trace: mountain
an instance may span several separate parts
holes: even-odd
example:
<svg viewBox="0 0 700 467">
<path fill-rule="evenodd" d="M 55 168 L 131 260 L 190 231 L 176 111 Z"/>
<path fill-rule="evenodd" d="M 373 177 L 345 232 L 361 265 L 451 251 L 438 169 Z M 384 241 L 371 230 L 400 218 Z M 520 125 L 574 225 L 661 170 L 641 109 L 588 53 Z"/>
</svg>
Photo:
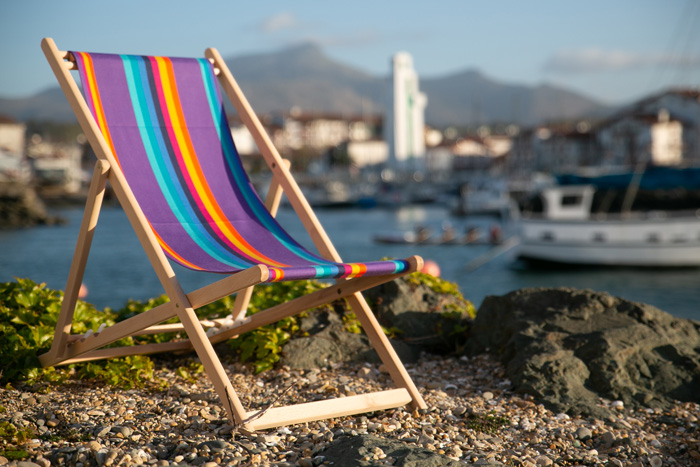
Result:
<svg viewBox="0 0 700 467">
<path fill-rule="evenodd" d="M 444 77 L 420 80 L 420 88 L 428 97 L 428 105 L 426 109 L 426 121 L 437 126 L 453 125 L 458 123 L 471 125 L 498 122 L 512 122 L 528 125 L 550 120 L 578 118 L 605 110 L 605 106 L 591 99 L 571 91 L 545 84 L 534 87 L 501 83 L 486 76 L 475 70 L 467 70 Z"/>
<path fill-rule="evenodd" d="M 63 121 L 75 120 L 75 117 L 62 90 L 57 86 L 45 90 L 33 96 L 29 97 L 12 99 L 10 98 L 0 98 L 0 114 L 11 116 L 17 121 L 38 120 Z"/>
<path fill-rule="evenodd" d="M 329 59 L 317 45 L 308 43 L 270 53 L 231 57 L 225 61 L 257 113 L 288 112 L 293 106 L 309 112 L 322 112 L 346 115 L 375 114 L 383 113 L 388 77 L 378 77 Z M 581 117 L 606 110 L 605 106 L 592 99 L 562 88 L 549 85 L 529 86 L 502 83 L 488 77 L 476 70 L 469 69 L 443 77 L 420 79 L 420 89 L 427 94 L 426 123 L 435 126 L 486 124 L 496 122 L 514 122 L 524 125 L 532 125 L 546 120 Z M 60 88 L 54 87 L 31 97 L 16 99 L 0 98 L 0 112 L 23 122 L 30 119 L 63 121 L 75 119 Z"/>
<path fill-rule="evenodd" d="M 308 43 L 283 50 L 279 52 L 226 59 L 227 64 L 256 112 L 265 113 L 287 111 L 296 106 L 306 111 L 329 112 L 350 115 L 358 115 L 363 112 L 378 113 L 383 109 L 382 103 L 385 80 L 328 59 L 318 46 Z"/>
</svg>

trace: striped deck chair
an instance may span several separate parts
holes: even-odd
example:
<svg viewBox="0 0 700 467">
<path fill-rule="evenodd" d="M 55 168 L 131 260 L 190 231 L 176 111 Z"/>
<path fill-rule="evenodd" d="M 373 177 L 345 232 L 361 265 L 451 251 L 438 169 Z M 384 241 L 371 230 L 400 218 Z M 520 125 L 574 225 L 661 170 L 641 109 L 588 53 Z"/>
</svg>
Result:
<svg viewBox="0 0 700 467">
<path fill-rule="evenodd" d="M 427 407 L 360 292 L 421 268 L 422 258 L 360 263 L 343 263 L 290 173 L 287 162 L 280 157 L 217 50 L 208 48 L 203 59 L 193 59 L 60 51 L 51 38 L 42 40 L 42 49 L 98 158 L 51 350 L 39 358 L 44 367 L 126 355 L 193 349 L 197 353 L 232 423 L 253 430 L 404 406 Z M 212 345 L 342 297 L 346 298 L 395 383 L 396 389 L 248 412 L 242 405 Z M 107 180 L 127 215 L 170 301 L 98 332 L 87 335 L 71 334 L 74 311 Z M 274 177 L 265 202 L 259 198 L 242 166 L 233 142 L 218 86 L 222 86 L 253 137 Z M 246 310 L 254 286 L 261 283 L 305 279 L 334 279 L 332 286 L 246 317 Z M 320 253 L 313 253 L 291 238 L 274 218 L 282 193 L 286 195 Z M 169 261 L 194 270 L 223 273 L 223 279 L 185 294 Z M 183 330 L 187 340 L 127 347 L 104 347 L 124 337 Z M 231 294 L 237 295 L 230 319 L 200 321 L 193 310 Z M 77 70 L 82 84 L 82 93 L 70 71 Z M 176 316 L 178 324 L 161 324 Z"/>
</svg>

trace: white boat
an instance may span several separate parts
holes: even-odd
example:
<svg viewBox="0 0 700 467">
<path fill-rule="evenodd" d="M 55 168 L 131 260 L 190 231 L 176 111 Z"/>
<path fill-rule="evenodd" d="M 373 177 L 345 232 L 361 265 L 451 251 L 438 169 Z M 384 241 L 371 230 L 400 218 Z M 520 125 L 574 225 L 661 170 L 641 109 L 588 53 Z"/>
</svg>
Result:
<svg viewBox="0 0 700 467">
<path fill-rule="evenodd" d="M 495 216 L 503 218 L 510 218 L 514 209 L 517 209 L 517 205 L 514 200 L 510 197 L 508 190 L 504 182 L 489 179 L 478 184 L 466 184 L 461 187 L 458 205 L 453 211 L 453 215 L 464 216 Z"/>
<path fill-rule="evenodd" d="M 591 186 L 558 186 L 544 189 L 541 194 L 543 201 L 543 212 L 539 214 L 524 214 L 519 221 L 520 244 L 516 255 L 521 259 L 555 263 L 590 265 L 648 267 L 689 267 L 700 266 L 700 209 L 693 211 L 669 211 L 629 212 L 618 214 L 591 214 L 591 206 L 595 189 Z"/>
</svg>

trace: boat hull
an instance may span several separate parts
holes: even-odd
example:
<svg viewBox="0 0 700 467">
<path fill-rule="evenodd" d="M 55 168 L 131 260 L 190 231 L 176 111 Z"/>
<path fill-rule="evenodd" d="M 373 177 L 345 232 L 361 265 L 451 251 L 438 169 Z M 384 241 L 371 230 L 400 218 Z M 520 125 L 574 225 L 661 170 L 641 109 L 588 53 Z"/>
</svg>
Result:
<svg viewBox="0 0 700 467">
<path fill-rule="evenodd" d="M 517 255 L 521 259 L 567 264 L 650 267 L 700 267 L 700 219 L 695 216 L 677 217 L 661 216 L 648 218 L 595 220 L 577 220 L 525 219 L 521 221 L 520 228 L 521 241 Z"/>
</svg>

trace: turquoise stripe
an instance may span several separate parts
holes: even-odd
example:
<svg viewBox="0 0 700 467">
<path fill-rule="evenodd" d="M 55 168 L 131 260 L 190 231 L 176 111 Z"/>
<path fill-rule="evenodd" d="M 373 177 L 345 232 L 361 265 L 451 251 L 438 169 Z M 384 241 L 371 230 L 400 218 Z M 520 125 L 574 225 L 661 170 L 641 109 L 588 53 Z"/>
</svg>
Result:
<svg viewBox="0 0 700 467">
<path fill-rule="evenodd" d="M 147 65 L 141 56 L 122 56 L 125 67 L 127 82 L 132 99 L 132 103 L 144 147 L 154 174 L 167 202 L 183 228 L 197 244 L 201 248 L 209 255 L 222 263 L 232 267 L 243 269 L 249 267 L 249 263 L 232 261 L 231 256 L 224 248 L 219 245 L 203 227 L 197 218 L 181 185 L 177 182 L 178 178 L 169 157 L 163 157 L 167 150 L 162 132 L 158 132 L 154 129 L 158 122 L 157 118 L 154 98 L 151 93 L 145 94 L 150 90 L 146 69 Z"/>
<path fill-rule="evenodd" d="M 343 267 L 328 263 L 330 264 L 320 265 L 314 266 L 317 272 L 315 278 L 321 278 L 334 277 L 340 273 L 341 269 L 344 271 Z"/>
<path fill-rule="evenodd" d="M 311 253 L 296 242 L 274 219 L 261 201 L 257 194 L 253 193 L 235 148 L 226 119 L 222 113 L 222 105 L 211 63 L 205 59 L 199 59 L 200 67 L 212 117 L 229 169 L 235 180 L 240 192 L 260 223 L 275 236 L 277 240 L 289 250 L 302 259 L 314 263 L 331 264 L 333 263 Z"/>
</svg>

